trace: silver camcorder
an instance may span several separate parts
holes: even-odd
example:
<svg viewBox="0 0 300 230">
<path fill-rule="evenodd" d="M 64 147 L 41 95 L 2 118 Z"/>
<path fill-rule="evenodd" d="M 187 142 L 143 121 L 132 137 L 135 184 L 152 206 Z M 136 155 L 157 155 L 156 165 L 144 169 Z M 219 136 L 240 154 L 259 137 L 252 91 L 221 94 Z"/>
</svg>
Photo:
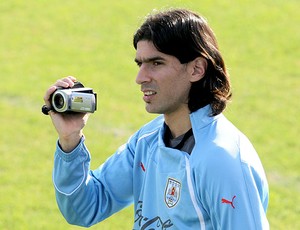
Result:
<svg viewBox="0 0 300 230">
<path fill-rule="evenodd" d="M 97 108 L 97 95 L 95 92 L 94 93 L 92 88 L 85 88 L 82 84 L 78 82 L 79 83 L 75 83 L 74 87 L 65 89 L 61 88 L 57 89 L 52 95 L 51 102 L 52 107 L 55 111 L 59 113 L 72 112 L 84 112 L 93 113 Z"/>
</svg>

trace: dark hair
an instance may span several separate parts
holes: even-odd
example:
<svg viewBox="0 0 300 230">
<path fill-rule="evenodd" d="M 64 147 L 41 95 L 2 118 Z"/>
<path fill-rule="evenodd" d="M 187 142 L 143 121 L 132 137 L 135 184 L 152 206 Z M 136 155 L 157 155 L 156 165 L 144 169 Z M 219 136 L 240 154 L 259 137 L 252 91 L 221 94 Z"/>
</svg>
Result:
<svg viewBox="0 0 300 230">
<path fill-rule="evenodd" d="M 213 116 L 222 112 L 225 108 L 227 103 L 231 96 L 229 76 L 226 70 L 224 61 L 219 50 L 216 38 L 212 30 L 204 18 L 191 11 L 184 9 L 173 9 L 148 15 L 145 21 L 136 32 L 133 39 L 133 45 L 137 50 L 137 43 L 142 40 L 147 40 L 152 41 L 157 50 L 163 53 L 174 56 L 183 64 L 192 61 L 198 57 L 202 57 L 206 59 L 208 64 L 205 75 L 202 79 L 192 84 L 189 94 L 189 99 L 188 106 L 191 112 L 193 112 L 209 104 L 211 105 Z"/>
</svg>

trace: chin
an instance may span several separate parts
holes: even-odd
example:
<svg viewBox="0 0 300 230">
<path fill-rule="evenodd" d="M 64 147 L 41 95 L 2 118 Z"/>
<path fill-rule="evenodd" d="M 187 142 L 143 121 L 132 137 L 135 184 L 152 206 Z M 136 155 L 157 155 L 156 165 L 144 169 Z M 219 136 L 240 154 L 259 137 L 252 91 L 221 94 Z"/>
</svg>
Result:
<svg viewBox="0 0 300 230">
<path fill-rule="evenodd" d="M 148 104 L 146 104 L 145 108 L 148 113 L 155 114 L 163 114 L 160 112 L 159 111 Z"/>
</svg>

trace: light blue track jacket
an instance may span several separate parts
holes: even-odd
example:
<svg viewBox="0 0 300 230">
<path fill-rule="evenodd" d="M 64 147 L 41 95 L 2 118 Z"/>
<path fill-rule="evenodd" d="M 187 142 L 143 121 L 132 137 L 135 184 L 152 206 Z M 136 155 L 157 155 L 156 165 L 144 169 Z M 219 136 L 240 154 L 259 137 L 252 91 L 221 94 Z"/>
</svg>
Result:
<svg viewBox="0 0 300 230">
<path fill-rule="evenodd" d="M 144 126 L 138 131 L 103 164 L 97 170 L 90 171 L 90 155 L 84 143 L 84 137 L 73 152 L 67 154 L 62 151 L 58 145 L 56 149 L 53 176 L 57 202 L 62 213 L 69 223 L 84 226 L 89 226 L 99 222 L 134 202 L 134 220 L 133 229 L 177 229 L 181 230 L 190 229 L 216 229 L 245 230 L 270 229 L 266 216 L 266 211 L 268 204 L 268 183 L 261 162 L 255 150 L 247 138 L 226 119 L 223 114 L 215 116 L 209 116 L 211 112 L 210 105 L 191 113 L 190 117 L 195 140 L 195 145 L 191 155 L 184 152 L 166 147 L 163 141 L 164 127 L 164 117 L 160 116 Z"/>
</svg>

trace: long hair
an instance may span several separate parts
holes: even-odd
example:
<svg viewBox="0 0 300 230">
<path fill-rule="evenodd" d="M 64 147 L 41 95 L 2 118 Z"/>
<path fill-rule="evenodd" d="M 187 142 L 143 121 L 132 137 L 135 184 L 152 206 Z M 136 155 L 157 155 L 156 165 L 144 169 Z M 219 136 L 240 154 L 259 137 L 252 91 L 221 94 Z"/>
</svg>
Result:
<svg viewBox="0 0 300 230">
<path fill-rule="evenodd" d="M 228 74 L 226 70 L 224 61 L 219 50 L 216 38 L 212 30 L 204 18 L 191 11 L 184 9 L 173 9 L 148 15 L 145 21 L 136 32 L 133 39 L 134 48 L 137 49 L 137 43 L 142 40 L 152 41 L 157 50 L 163 53 L 174 56 L 183 64 L 188 63 L 198 57 L 202 57 L 206 59 L 208 64 L 204 77 L 200 80 L 192 84 L 189 94 L 188 106 L 190 111 L 193 112 L 209 104 L 211 105 L 213 116 L 222 112 L 225 108 L 227 103 L 231 96 L 231 88 Z"/>
</svg>

